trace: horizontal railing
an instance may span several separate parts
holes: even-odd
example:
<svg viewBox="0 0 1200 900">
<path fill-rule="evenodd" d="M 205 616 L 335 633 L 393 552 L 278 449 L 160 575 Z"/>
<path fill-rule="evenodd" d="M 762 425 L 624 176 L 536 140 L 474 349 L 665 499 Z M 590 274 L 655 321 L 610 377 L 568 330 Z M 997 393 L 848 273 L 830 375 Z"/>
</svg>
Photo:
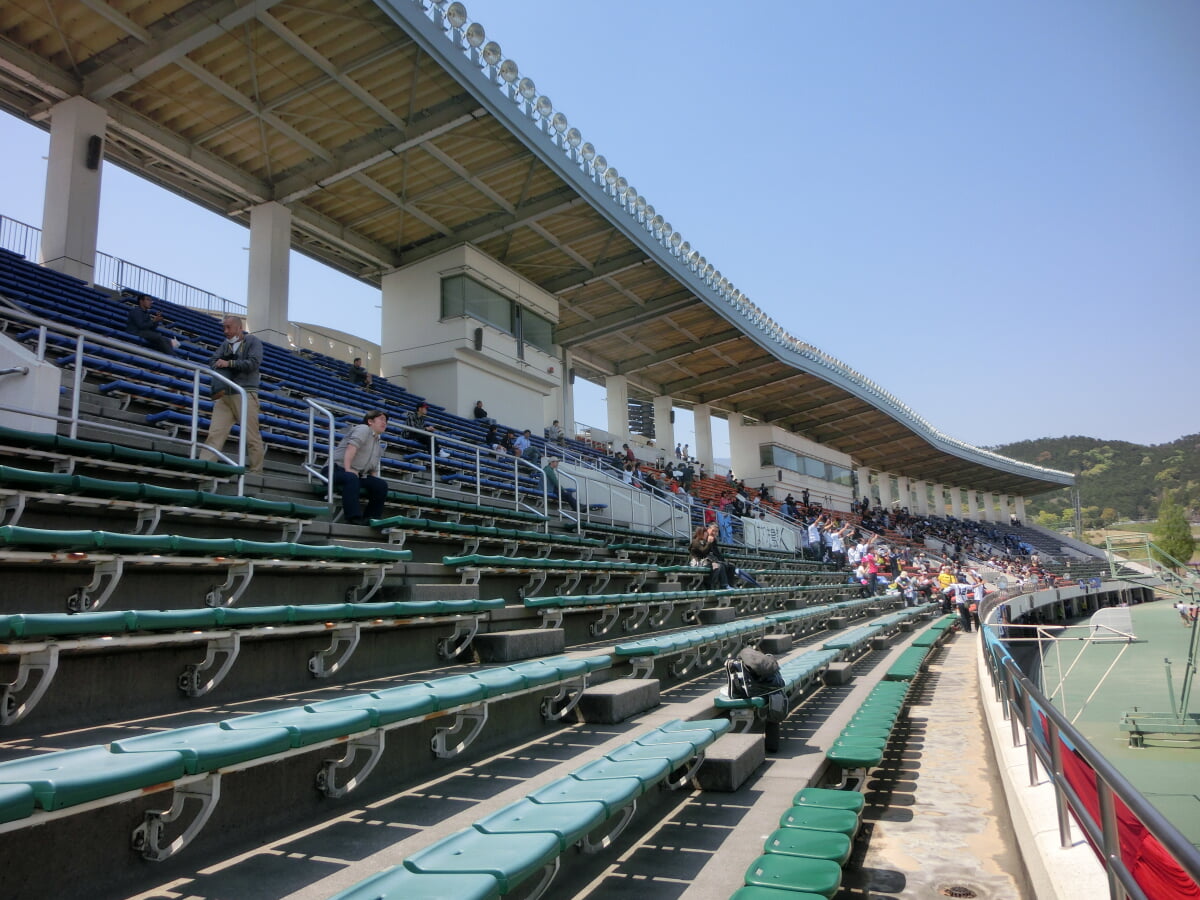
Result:
<svg viewBox="0 0 1200 900">
<path fill-rule="evenodd" d="M 117 290 L 129 290 L 150 294 L 156 298 L 201 311 L 246 316 L 247 309 L 245 305 L 130 262 L 99 251 L 97 251 L 93 282 L 97 285 Z M 0 214 L 0 247 L 22 255 L 28 260 L 37 261 L 41 255 L 41 229 Z"/>
<path fill-rule="evenodd" d="M 1178 865 L 1180 873 L 1200 885 L 1200 851 L 1101 754 L 1087 740 L 1020 669 L 1005 643 L 1005 625 L 1001 623 L 998 609 L 1008 593 L 989 598 L 979 611 L 984 633 L 984 654 L 997 699 L 1003 705 L 1005 718 L 1011 722 L 1013 746 L 1025 745 L 1030 786 L 1038 784 L 1037 765 L 1041 765 L 1055 792 L 1060 843 L 1063 848 L 1071 847 L 1071 819 L 1077 821 L 1106 872 L 1111 900 L 1152 900 L 1162 894 L 1148 893 L 1132 874 L 1137 860 L 1124 858 L 1130 848 L 1122 844 L 1116 801 L 1120 801 Z M 1086 781 L 1096 791 L 1095 814 L 1067 777 L 1064 756 L 1073 751 L 1092 771 Z"/>
</svg>

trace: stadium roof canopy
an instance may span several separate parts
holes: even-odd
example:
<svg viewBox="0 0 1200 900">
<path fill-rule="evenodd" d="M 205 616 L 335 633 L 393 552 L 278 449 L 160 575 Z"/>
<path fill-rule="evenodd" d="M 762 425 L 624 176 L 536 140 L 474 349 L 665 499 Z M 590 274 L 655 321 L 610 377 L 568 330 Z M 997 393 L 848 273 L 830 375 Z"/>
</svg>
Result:
<svg viewBox="0 0 1200 900">
<path fill-rule="evenodd" d="M 251 208 L 273 200 L 291 208 L 294 248 L 376 285 L 381 274 L 467 242 L 561 299 L 557 342 L 568 349 L 581 376 L 626 375 L 633 393 L 671 395 L 679 405 L 704 404 L 784 428 L 849 454 L 861 465 L 928 481 L 1026 495 L 1072 483 L 1072 476 L 1000 457 L 943 435 L 882 389 L 819 350 L 782 333 L 654 215 L 647 217 L 605 162 L 550 108 L 538 109 L 538 93 L 465 16 L 460 5 L 400 0 L 82 0 L 60 5 L 38 0 L 6 0 L 0 7 L 0 106 L 23 118 L 47 125 L 52 105 L 81 94 L 107 110 L 106 158 L 223 215 L 248 224 Z"/>
</svg>

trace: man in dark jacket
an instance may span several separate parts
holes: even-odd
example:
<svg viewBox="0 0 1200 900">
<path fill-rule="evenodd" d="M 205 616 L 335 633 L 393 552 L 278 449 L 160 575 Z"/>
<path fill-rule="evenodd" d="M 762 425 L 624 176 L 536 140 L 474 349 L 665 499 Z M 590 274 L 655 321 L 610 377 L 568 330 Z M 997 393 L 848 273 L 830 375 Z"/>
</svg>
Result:
<svg viewBox="0 0 1200 900">
<path fill-rule="evenodd" d="M 172 354 L 178 345 L 177 341 L 157 329 L 163 318 L 161 313 L 150 311 L 155 299 L 147 294 L 140 294 L 137 298 L 136 305 L 130 310 L 127 320 L 127 331 L 141 339 L 151 349 L 164 354 Z"/>
</svg>

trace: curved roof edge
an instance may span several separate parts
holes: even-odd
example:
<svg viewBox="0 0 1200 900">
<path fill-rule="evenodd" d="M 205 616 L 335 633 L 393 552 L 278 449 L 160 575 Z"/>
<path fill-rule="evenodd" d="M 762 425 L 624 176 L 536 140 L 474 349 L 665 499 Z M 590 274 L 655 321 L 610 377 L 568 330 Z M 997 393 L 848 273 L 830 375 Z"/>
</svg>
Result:
<svg viewBox="0 0 1200 900">
<path fill-rule="evenodd" d="M 834 384 L 906 427 L 934 447 L 954 457 L 1014 475 L 1066 486 L 1075 484 L 1074 474 L 1015 460 L 946 435 L 881 386 L 829 354 L 788 334 L 738 289 L 645 203 L 595 150 L 550 109 L 540 112 L 535 101 L 518 93 L 515 74 L 510 82 L 501 77 L 502 57 L 490 64 L 466 41 L 467 22 L 456 28 L 443 21 L 443 4 L 422 0 L 375 0 L 381 9 L 398 20 L 421 47 L 458 78 L 490 114 L 501 120 L 540 159 L 651 258 L 691 290 L 702 301 L 782 362 Z M 571 142 L 565 136 L 574 131 Z"/>
</svg>

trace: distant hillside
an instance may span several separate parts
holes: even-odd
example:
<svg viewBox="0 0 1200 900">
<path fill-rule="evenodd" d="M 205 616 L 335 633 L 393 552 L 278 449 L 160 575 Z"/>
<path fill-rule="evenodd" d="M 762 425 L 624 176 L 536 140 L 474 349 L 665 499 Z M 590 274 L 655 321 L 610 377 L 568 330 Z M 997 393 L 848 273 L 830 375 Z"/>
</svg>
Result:
<svg viewBox="0 0 1200 900">
<path fill-rule="evenodd" d="M 1012 458 L 1073 473 L 1077 477 L 1085 527 L 1098 527 L 1117 520 L 1151 518 L 1155 516 L 1164 489 L 1175 491 L 1177 499 L 1193 516 L 1200 511 L 1200 434 L 1191 434 L 1166 444 L 1147 446 L 1120 441 L 1108 441 L 1082 436 L 1071 436 L 1023 441 L 989 448 Z M 1065 510 L 1070 515 L 1070 492 L 1065 489 L 1040 495 L 1027 503 L 1027 514 L 1031 519 L 1043 512 L 1042 524 L 1053 525 L 1050 514 L 1060 518 Z"/>
</svg>

